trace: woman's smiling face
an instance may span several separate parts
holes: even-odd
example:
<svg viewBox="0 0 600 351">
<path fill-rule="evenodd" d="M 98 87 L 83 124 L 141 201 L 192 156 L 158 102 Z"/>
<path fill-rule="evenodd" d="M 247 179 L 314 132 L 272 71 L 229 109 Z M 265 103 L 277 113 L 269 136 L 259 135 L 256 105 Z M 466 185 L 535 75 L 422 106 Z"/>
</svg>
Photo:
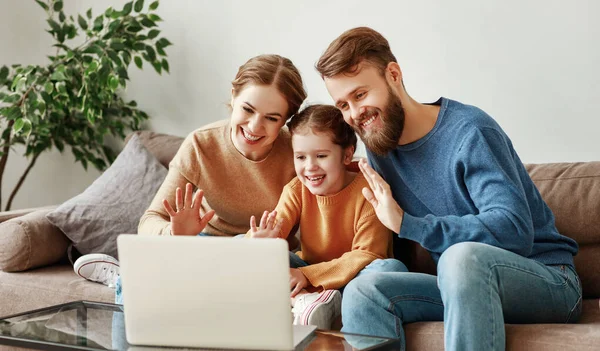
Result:
<svg viewBox="0 0 600 351">
<path fill-rule="evenodd" d="M 270 151 L 273 145 L 286 121 L 288 110 L 288 104 L 285 98 L 274 85 L 248 85 L 235 96 L 232 96 L 231 107 L 232 107 L 231 120 L 231 138 L 237 150 L 248 159 L 257 161 L 266 157 Z"/>
</svg>

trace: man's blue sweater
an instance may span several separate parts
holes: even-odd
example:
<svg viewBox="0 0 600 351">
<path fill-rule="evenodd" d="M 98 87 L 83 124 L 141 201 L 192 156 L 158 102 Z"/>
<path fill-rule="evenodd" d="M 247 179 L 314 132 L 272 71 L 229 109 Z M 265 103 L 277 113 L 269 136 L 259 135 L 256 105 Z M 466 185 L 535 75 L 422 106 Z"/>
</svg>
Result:
<svg viewBox="0 0 600 351">
<path fill-rule="evenodd" d="M 367 150 L 369 162 L 373 167 L 390 185 L 395 199 L 405 212 L 401 227 L 397 232 L 400 237 L 416 241 L 429 251 L 436 262 L 444 251 L 452 245 L 461 242 L 480 242 L 504 249 L 546 264 L 564 264 L 573 265 L 573 256 L 579 251 L 575 241 L 558 233 L 553 214 L 542 198 L 515 151 L 509 138 L 492 118 L 480 109 L 441 97 L 435 104 L 441 106 L 435 126 L 429 133 L 417 141 L 398 147 L 384 156 L 379 156 Z"/>
</svg>

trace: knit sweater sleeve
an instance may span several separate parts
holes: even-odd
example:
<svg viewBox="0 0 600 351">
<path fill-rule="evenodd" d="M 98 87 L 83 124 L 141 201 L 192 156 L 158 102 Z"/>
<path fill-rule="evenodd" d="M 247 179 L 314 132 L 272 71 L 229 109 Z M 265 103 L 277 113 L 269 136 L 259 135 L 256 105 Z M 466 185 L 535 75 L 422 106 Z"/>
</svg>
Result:
<svg viewBox="0 0 600 351">
<path fill-rule="evenodd" d="M 176 155 L 169 165 L 169 170 L 167 175 L 152 201 L 149 207 L 142 216 L 138 225 L 138 233 L 144 235 L 170 235 L 170 217 L 164 208 L 162 203 L 163 199 L 167 199 L 173 208 L 175 208 L 175 195 L 177 187 L 184 189 L 188 181 L 196 185 L 196 180 L 187 178 L 183 173 L 190 173 L 194 174 L 198 171 L 189 172 L 196 162 L 193 158 L 197 157 L 197 153 L 193 144 L 193 132 L 184 141 Z"/>
<path fill-rule="evenodd" d="M 352 244 L 352 249 L 336 259 L 299 268 L 313 287 L 325 289 L 340 289 L 350 282 L 360 271 L 375 259 L 382 259 L 388 257 L 388 249 L 391 244 L 391 231 L 382 225 L 372 209 L 371 205 L 365 202 L 362 207 L 369 209 L 359 219 L 355 225 L 355 233 Z"/>
<path fill-rule="evenodd" d="M 465 136 L 454 162 L 456 177 L 462 180 L 467 194 L 479 213 L 462 216 L 441 216 L 427 215 L 421 218 L 405 213 L 398 236 L 418 242 L 427 250 L 440 254 L 453 244 L 466 241 L 479 242 L 502 248 L 527 257 L 532 250 L 534 232 L 533 223 L 524 188 L 519 176 L 519 162 L 515 162 L 516 156 L 507 138 L 497 130 L 490 128 L 477 128 Z"/>
</svg>

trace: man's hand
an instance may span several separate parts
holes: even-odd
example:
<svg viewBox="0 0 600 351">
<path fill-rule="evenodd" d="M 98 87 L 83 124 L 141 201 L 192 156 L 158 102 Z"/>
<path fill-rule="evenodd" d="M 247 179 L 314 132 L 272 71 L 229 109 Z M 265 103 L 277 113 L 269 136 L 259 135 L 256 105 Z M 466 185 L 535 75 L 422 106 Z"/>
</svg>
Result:
<svg viewBox="0 0 600 351">
<path fill-rule="evenodd" d="M 295 297 L 302 289 L 306 288 L 309 284 L 307 279 L 300 269 L 294 268 L 290 268 L 290 280 L 291 298 Z"/>
<path fill-rule="evenodd" d="M 252 238 L 278 238 L 282 225 L 282 221 L 276 219 L 277 212 L 275 211 L 270 212 L 265 211 L 262 216 L 260 222 L 259 227 L 256 226 L 256 220 L 255 216 L 251 216 L 250 222 L 251 234 Z"/>
<path fill-rule="evenodd" d="M 388 183 L 369 165 L 365 159 L 361 159 L 358 164 L 361 171 L 369 184 L 370 189 L 368 188 L 363 188 L 362 191 L 363 196 L 370 202 L 375 210 L 377 216 L 383 225 L 390 229 L 394 233 L 399 233 L 404 212 L 400 207 L 393 197 Z"/>
<path fill-rule="evenodd" d="M 191 183 L 187 183 L 186 186 L 185 196 L 182 196 L 182 189 L 178 187 L 176 190 L 175 202 L 177 211 L 174 210 L 166 199 L 163 199 L 163 206 L 170 217 L 172 235 L 196 235 L 203 231 L 206 226 L 215 213 L 213 209 L 202 216 L 201 211 L 201 204 L 203 195 L 203 191 L 199 189 L 195 195 L 192 195 L 193 187 Z"/>
</svg>

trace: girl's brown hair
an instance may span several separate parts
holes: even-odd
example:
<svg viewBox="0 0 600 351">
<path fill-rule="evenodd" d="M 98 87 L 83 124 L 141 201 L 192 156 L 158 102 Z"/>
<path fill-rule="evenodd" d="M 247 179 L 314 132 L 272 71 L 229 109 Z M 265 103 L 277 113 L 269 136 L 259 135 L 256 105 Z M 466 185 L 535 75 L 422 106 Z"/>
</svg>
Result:
<svg viewBox="0 0 600 351">
<path fill-rule="evenodd" d="M 329 78 L 341 73 L 357 73 L 358 64 L 364 61 L 369 63 L 379 69 L 382 75 L 390 62 L 398 62 L 392 53 L 388 42 L 379 32 L 367 27 L 358 27 L 349 30 L 343 33 L 331 43 L 315 65 L 316 69 L 320 73 L 322 77 Z"/>
<path fill-rule="evenodd" d="M 235 78 L 232 82 L 233 92 L 234 97 L 238 95 L 247 85 L 252 84 L 269 86 L 273 84 L 286 99 L 288 104 L 287 119 L 296 113 L 307 96 L 300 73 L 291 60 L 281 56 L 272 54 L 261 55 L 251 58 L 247 62 L 240 66 Z"/>
<path fill-rule="evenodd" d="M 334 143 L 341 146 L 344 150 L 351 145 L 356 151 L 357 137 L 353 129 L 344 121 L 342 113 L 339 109 L 331 105 L 316 104 L 306 107 L 292 118 L 287 124 L 289 129 L 292 134 L 297 133 L 301 130 L 308 128 L 314 132 L 320 132 L 330 134 Z"/>
</svg>

